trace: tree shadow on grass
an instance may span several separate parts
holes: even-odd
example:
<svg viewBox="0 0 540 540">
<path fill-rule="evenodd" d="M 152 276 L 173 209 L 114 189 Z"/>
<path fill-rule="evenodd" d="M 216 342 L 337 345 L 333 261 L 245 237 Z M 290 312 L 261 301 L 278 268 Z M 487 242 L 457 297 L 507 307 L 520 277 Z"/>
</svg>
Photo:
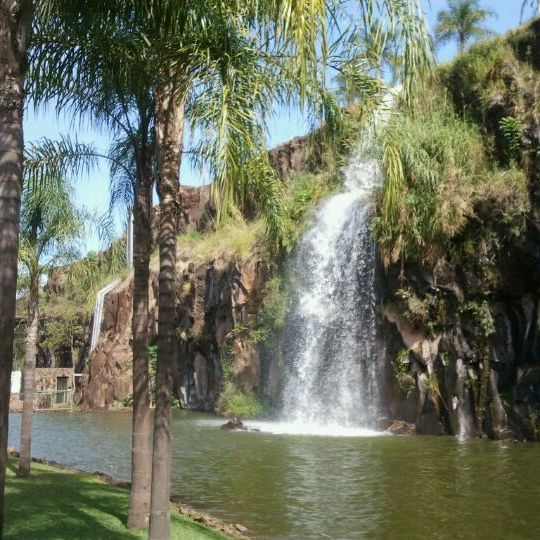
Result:
<svg viewBox="0 0 540 540">
<path fill-rule="evenodd" d="M 128 492 L 107 485 L 90 476 L 65 472 L 58 472 L 42 468 L 34 467 L 30 478 L 18 478 L 11 474 L 7 479 L 6 496 L 6 539 L 97 539 L 131 539 L 144 537 L 144 533 L 125 529 L 124 524 L 128 508 L 129 496 Z M 14 472 L 17 465 L 10 461 L 9 469 Z"/>
</svg>

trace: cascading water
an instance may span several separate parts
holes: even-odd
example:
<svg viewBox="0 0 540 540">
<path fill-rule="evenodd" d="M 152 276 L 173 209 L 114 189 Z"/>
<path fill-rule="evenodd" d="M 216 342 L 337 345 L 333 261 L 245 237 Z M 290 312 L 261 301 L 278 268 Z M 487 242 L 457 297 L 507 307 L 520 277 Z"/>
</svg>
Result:
<svg viewBox="0 0 540 540">
<path fill-rule="evenodd" d="M 294 291 L 292 308 L 288 316 L 287 333 L 284 337 L 284 349 L 287 363 L 283 399 L 283 418 L 286 422 L 304 426 L 348 427 L 373 425 L 380 412 L 380 396 L 375 345 L 376 333 L 376 302 L 375 285 L 376 247 L 370 231 L 370 223 L 373 212 L 373 191 L 382 181 L 377 161 L 363 159 L 361 151 L 344 171 L 344 190 L 326 200 L 316 212 L 312 226 L 303 236 L 297 248 L 291 268 Z"/>
<path fill-rule="evenodd" d="M 90 345 L 90 352 L 92 352 L 96 346 L 98 342 L 101 330 L 101 325 L 103 313 L 104 303 L 106 295 L 120 283 L 120 280 L 116 280 L 97 292 L 96 299 L 96 304 L 94 312 L 92 331 Z"/>
</svg>

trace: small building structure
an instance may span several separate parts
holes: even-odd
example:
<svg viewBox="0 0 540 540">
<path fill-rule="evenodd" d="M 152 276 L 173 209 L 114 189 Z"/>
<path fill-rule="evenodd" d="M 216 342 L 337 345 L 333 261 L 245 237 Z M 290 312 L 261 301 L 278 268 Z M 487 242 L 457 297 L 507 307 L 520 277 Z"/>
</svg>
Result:
<svg viewBox="0 0 540 540">
<path fill-rule="evenodd" d="M 74 374 L 73 368 L 62 367 L 64 368 L 36 368 L 35 373 L 35 390 L 34 409 L 38 410 L 43 410 L 70 407 L 73 405 L 73 396 L 75 387 Z"/>
</svg>

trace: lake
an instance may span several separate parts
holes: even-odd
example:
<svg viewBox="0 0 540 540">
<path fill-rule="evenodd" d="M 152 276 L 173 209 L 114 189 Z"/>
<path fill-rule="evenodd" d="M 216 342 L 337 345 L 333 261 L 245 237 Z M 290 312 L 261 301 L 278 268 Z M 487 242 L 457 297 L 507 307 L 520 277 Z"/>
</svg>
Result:
<svg viewBox="0 0 540 540">
<path fill-rule="evenodd" d="M 501 442 L 479 440 L 462 441 L 449 437 L 405 437 L 356 432 L 323 436 L 289 434 L 271 424 L 257 423 L 257 427 L 275 432 L 226 432 L 219 429 L 222 419 L 201 413 L 175 411 L 173 430 L 173 494 L 185 502 L 233 523 L 243 523 L 258 538 L 407 539 L 528 539 L 540 537 L 540 444 Z M 120 480 L 129 480 L 131 413 L 112 412 L 56 412 L 34 414 L 32 455 L 91 472 L 100 471 Z M 10 446 L 18 447 L 21 415 L 11 414 L 10 419 Z"/>
</svg>

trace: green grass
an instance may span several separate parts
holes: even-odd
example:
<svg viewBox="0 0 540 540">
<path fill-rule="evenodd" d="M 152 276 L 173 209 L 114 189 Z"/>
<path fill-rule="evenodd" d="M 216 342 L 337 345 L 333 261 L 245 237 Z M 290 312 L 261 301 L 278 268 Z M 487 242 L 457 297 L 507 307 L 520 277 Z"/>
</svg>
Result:
<svg viewBox="0 0 540 540">
<path fill-rule="evenodd" d="M 206 263 L 211 260 L 229 256 L 247 257 L 257 245 L 261 245 L 261 240 L 264 235 L 264 224 L 262 220 L 247 222 L 240 220 L 225 223 L 215 230 L 202 233 L 196 232 L 182 233 L 178 238 L 178 253 L 179 259 L 188 260 L 198 263 Z"/>
<path fill-rule="evenodd" d="M 386 129 L 383 140 L 386 177 L 380 198 L 379 214 L 375 220 L 375 229 L 385 265 L 400 261 L 435 263 L 451 251 L 455 252 L 460 240 L 465 239 L 470 228 L 477 231 L 484 228 L 487 236 L 496 230 L 501 240 L 514 238 L 523 231 L 529 204 L 527 180 L 523 172 L 510 163 L 510 169 L 497 169 L 489 160 L 479 129 L 474 124 L 455 115 L 445 102 L 435 100 L 430 109 L 411 115 L 403 114 L 395 115 Z"/>
<path fill-rule="evenodd" d="M 31 478 L 19 478 L 15 476 L 16 461 L 10 458 L 6 483 L 5 539 L 75 540 L 89 539 L 96 540 L 116 540 L 146 538 L 147 532 L 129 530 L 124 526 L 129 503 L 129 491 L 112 486 L 92 475 L 54 468 L 46 465 L 33 463 Z M 211 530 L 171 509 L 171 538 L 188 540 L 211 539 L 223 539 L 228 538 L 217 531 Z"/>
</svg>

